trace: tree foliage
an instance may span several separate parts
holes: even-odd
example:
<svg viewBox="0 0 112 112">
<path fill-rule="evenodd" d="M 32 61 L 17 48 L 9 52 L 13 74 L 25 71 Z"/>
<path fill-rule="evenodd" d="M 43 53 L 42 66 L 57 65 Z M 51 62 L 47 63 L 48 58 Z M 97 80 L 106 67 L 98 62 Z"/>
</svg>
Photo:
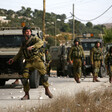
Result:
<svg viewBox="0 0 112 112">
<path fill-rule="evenodd" d="M 106 43 L 111 43 L 112 41 L 112 28 L 108 29 L 104 29 L 104 36 L 103 36 L 105 44 Z"/>
<path fill-rule="evenodd" d="M 25 8 L 27 7 L 22 6 L 20 10 L 16 11 L 16 12 L 12 10 L 0 9 L 0 14 L 1 16 L 5 16 L 7 17 L 6 19 L 11 21 L 8 23 L 2 23 L 1 21 L 0 26 L 1 27 L 20 27 L 22 22 L 25 22 L 27 26 L 28 25 L 35 27 L 40 27 L 41 30 L 42 28 L 42 21 L 43 11 L 41 10 L 36 10 L 38 9 L 33 10 L 29 7 Z M 52 12 L 53 13 L 46 13 L 46 17 L 45 21 L 46 25 L 46 34 L 48 34 L 54 36 L 60 33 L 60 32 L 64 32 L 68 33 L 66 32 L 72 33 L 73 31 L 73 19 L 69 19 L 65 24 L 66 16 L 65 14 L 58 15 L 60 14 L 56 14 Z M 74 31 L 77 35 L 80 35 L 88 33 L 92 33 L 96 35 L 103 31 L 104 26 L 102 25 L 95 25 L 95 26 L 90 22 L 89 22 L 85 24 L 84 24 L 77 20 L 75 20 Z M 58 21 L 59 20 L 61 21 Z"/>
</svg>

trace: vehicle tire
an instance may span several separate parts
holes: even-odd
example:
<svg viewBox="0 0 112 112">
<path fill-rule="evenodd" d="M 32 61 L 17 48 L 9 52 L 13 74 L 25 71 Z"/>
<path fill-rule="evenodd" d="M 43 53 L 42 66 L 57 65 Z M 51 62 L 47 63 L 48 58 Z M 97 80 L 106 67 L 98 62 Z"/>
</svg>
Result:
<svg viewBox="0 0 112 112">
<path fill-rule="evenodd" d="M 4 86 L 6 81 L 4 79 L 0 79 L 0 86 Z"/>
<path fill-rule="evenodd" d="M 57 75 L 58 77 L 62 76 L 62 73 L 60 69 L 58 67 L 57 70 Z"/>
<path fill-rule="evenodd" d="M 39 85 L 40 80 L 40 76 L 37 70 L 33 70 L 35 71 L 32 71 L 29 79 L 30 84 L 30 88 L 37 88 Z"/>
<path fill-rule="evenodd" d="M 99 74 L 99 77 L 102 78 L 102 77 L 106 77 L 107 72 L 105 66 L 103 66 L 102 65 L 101 70 Z"/>
</svg>

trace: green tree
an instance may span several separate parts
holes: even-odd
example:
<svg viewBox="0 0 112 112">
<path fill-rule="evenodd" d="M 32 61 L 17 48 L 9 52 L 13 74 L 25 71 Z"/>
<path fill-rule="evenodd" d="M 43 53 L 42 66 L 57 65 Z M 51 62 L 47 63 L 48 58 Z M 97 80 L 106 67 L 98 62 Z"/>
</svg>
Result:
<svg viewBox="0 0 112 112">
<path fill-rule="evenodd" d="M 69 24 L 65 23 L 64 23 L 60 30 L 63 32 L 70 32 L 70 29 Z"/>
<path fill-rule="evenodd" d="M 92 28 L 93 26 L 93 24 L 91 22 L 87 22 L 89 23 L 86 23 L 86 25 L 88 28 Z"/>
<path fill-rule="evenodd" d="M 104 29 L 104 36 L 103 36 L 105 44 L 106 43 L 108 43 L 112 42 L 112 28 L 108 29 Z"/>
</svg>

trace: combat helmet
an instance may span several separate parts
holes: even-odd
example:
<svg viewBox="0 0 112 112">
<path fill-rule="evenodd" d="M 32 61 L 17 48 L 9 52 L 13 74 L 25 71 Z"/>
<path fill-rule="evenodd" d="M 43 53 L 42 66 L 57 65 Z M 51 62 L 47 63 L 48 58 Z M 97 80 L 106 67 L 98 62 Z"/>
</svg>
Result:
<svg viewBox="0 0 112 112">
<path fill-rule="evenodd" d="M 79 39 L 77 37 L 74 41 L 74 43 L 77 42 L 79 42 Z"/>
<path fill-rule="evenodd" d="M 101 43 L 98 39 L 96 42 L 97 45 L 97 43 Z"/>
<path fill-rule="evenodd" d="M 75 45 L 75 42 L 79 42 L 80 45 L 80 41 L 77 37 L 74 41 L 74 43 Z"/>
</svg>

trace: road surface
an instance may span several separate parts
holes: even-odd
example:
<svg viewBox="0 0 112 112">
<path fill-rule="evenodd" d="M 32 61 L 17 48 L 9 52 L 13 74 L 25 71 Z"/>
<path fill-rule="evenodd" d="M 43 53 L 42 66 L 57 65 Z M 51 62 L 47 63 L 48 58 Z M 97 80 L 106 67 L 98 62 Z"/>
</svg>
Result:
<svg viewBox="0 0 112 112">
<path fill-rule="evenodd" d="M 38 105 L 53 101 L 61 95 L 74 95 L 76 93 L 81 91 L 82 90 L 88 91 L 89 89 L 92 93 L 94 91 L 101 90 L 111 85 L 110 84 L 108 81 L 108 78 L 100 78 L 98 79 L 102 82 L 92 82 L 92 78 L 88 78 L 84 79 L 81 80 L 81 83 L 76 83 L 73 78 L 61 77 L 50 77 L 49 80 L 50 85 L 50 89 L 54 96 L 54 98 L 53 99 L 49 99 L 44 93 L 44 89 L 43 86 L 38 87 L 40 88 L 35 89 L 31 89 L 30 92 L 30 100 L 22 101 L 19 99 L 24 96 L 24 94 L 23 89 L 21 84 L 17 86 L 12 86 L 11 83 L 15 80 L 9 80 L 4 87 L 0 87 L 0 112 L 7 112 L 8 109 L 19 108 L 19 109 L 26 108 L 34 107 Z"/>
</svg>

